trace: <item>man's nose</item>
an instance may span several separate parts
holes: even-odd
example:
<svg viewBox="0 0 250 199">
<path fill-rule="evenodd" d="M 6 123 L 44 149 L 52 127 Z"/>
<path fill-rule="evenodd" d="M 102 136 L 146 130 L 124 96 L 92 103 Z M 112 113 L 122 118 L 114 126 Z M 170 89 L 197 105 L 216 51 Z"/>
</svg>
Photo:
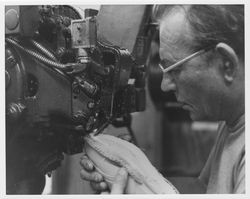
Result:
<svg viewBox="0 0 250 199">
<path fill-rule="evenodd" d="M 163 76 L 161 84 L 161 87 L 162 91 L 166 92 L 171 91 L 175 91 L 176 89 L 176 85 L 174 81 L 173 82 L 173 77 L 170 77 L 172 76 L 168 73 L 164 73 Z"/>
</svg>

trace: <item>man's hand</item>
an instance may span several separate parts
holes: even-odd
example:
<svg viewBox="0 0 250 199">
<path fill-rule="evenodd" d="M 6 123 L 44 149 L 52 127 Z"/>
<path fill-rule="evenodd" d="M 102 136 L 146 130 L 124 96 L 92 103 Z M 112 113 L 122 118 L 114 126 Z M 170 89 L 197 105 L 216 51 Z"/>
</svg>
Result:
<svg viewBox="0 0 250 199">
<path fill-rule="evenodd" d="M 101 192 L 104 194 L 106 193 L 110 194 L 107 183 L 104 180 L 102 175 L 96 171 L 93 162 L 85 155 L 83 155 L 80 161 L 80 165 L 82 166 L 80 173 L 81 178 L 85 180 L 90 181 L 90 186 L 91 184 L 92 189 L 98 193 L 102 193 Z M 116 133 L 116 136 L 122 139 L 130 142 L 132 138 L 128 133 L 126 129 L 126 132 L 124 129 L 123 132 L 120 128 L 120 134 Z M 111 125 L 109 125 L 106 129 L 105 131 L 108 135 L 109 133 L 110 132 L 116 132 L 114 127 Z M 114 189 L 116 190 L 117 188 L 115 187 Z"/>
<path fill-rule="evenodd" d="M 110 192 L 108 191 L 101 192 L 101 194 L 124 194 L 125 189 L 127 185 L 128 178 L 128 174 L 126 170 L 124 168 L 120 168 L 120 169 L 117 174 L 116 173 L 115 179 Z"/>
<path fill-rule="evenodd" d="M 108 190 L 108 186 L 106 182 L 104 180 L 102 175 L 96 171 L 94 165 L 90 159 L 85 155 L 83 155 L 83 157 L 81 159 L 80 164 L 82 167 L 80 174 L 81 178 L 85 180 L 90 181 L 90 186 L 91 184 L 92 189 L 98 193 L 103 192 Z"/>
<path fill-rule="evenodd" d="M 97 192 L 104 194 L 123 194 L 127 184 L 128 176 L 128 175 L 127 171 L 123 168 L 120 169 L 116 175 L 115 179 L 110 192 L 109 192 L 107 183 L 104 180 L 103 176 L 95 170 L 94 166 L 91 160 L 85 155 L 81 158 L 81 159 L 80 163 L 82 167 L 82 169 L 80 173 L 82 179 L 90 181 L 91 187 Z"/>
</svg>

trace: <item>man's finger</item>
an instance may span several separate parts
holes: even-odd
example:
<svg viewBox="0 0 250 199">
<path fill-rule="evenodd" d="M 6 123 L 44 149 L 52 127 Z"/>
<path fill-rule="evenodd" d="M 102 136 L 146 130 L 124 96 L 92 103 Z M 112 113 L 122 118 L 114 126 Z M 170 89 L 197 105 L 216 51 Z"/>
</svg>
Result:
<svg viewBox="0 0 250 199">
<path fill-rule="evenodd" d="M 104 191 L 99 194 L 103 195 L 106 195 L 111 194 L 107 191 Z"/>
<path fill-rule="evenodd" d="M 132 138 L 131 135 L 127 134 L 122 135 L 118 136 L 120 138 L 129 142 L 133 139 Z"/>
<path fill-rule="evenodd" d="M 91 160 L 85 155 L 84 154 L 81 158 L 80 163 L 83 168 L 89 171 L 93 171 L 94 170 L 94 166 Z"/>
<path fill-rule="evenodd" d="M 94 182 L 99 182 L 103 181 L 103 176 L 97 172 L 93 171 L 95 172 L 91 172 L 84 170 L 86 169 L 83 169 L 80 171 L 80 175 L 82 179 Z"/>
<path fill-rule="evenodd" d="M 94 182 L 90 182 L 90 184 L 93 190 L 103 192 L 103 191 L 107 191 L 108 190 L 108 186 L 106 182 L 103 181 L 98 183 Z"/>
<path fill-rule="evenodd" d="M 114 182 L 111 189 L 111 194 L 123 194 L 127 184 L 128 175 L 127 171 L 123 168 L 121 168 L 116 175 Z"/>
</svg>

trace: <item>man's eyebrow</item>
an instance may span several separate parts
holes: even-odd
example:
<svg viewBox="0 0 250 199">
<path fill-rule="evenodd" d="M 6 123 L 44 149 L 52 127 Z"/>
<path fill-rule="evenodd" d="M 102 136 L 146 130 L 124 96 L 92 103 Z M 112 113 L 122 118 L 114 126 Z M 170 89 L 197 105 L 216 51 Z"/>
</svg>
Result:
<svg viewBox="0 0 250 199">
<path fill-rule="evenodd" d="M 175 62 L 168 59 L 165 59 L 161 60 L 161 64 L 162 63 L 165 65 L 169 65 L 169 66 L 175 63 Z"/>
</svg>

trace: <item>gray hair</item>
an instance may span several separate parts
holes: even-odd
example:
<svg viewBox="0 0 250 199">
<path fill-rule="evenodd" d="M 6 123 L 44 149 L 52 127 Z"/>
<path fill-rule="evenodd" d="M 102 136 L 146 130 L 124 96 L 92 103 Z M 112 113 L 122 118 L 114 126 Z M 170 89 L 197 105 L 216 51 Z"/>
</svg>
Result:
<svg viewBox="0 0 250 199">
<path fill-rule="evenodd" d="M 220 42 L 226 43 L 232 47 L 235 51 L 238 56 L 244 59 L 244 5 L 187 5 L 183 6 L 179 5 L 159 5 L 161 6 L 156 6 L 154 16 L 159 20 L 164 20 L 164 17 L 175 7 L 183 7 L 187 17 L 187 19 L 194 35 L 194 42 L 193 46 L 194 50 L 198 50 L 202 48 L 207 47 L 211 45 L 215 45 Z"/>
</svg>

